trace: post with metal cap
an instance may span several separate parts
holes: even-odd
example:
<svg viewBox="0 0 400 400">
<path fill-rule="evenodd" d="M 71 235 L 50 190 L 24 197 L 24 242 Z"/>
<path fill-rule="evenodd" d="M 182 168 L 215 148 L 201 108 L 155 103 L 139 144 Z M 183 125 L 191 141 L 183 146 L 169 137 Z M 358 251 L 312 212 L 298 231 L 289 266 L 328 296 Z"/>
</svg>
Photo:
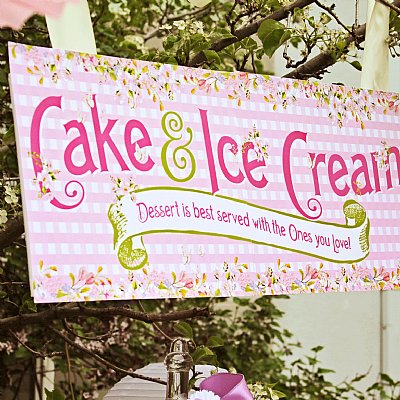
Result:
<svg viewBox="0 0 400 400">
<path fill-rule="evenodd" d="M 166 394 L 166 400 L 184 400 L 188 399 L 189 387 L 189 373 L 193 365 L 193 360 L 189 352 L 189 339 L 177 338 L 171 342 L 170 352 L 166 357 L 164 362 L 166 366 L 168 375 Z"/>
</svg>

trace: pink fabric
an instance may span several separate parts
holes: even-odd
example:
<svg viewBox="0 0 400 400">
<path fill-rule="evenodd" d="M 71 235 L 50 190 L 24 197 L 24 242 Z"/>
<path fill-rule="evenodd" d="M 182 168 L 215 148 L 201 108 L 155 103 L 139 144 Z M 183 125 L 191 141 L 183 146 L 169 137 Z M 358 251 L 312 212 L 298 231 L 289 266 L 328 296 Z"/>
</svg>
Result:
<svg viewBox="0 0 400 400">
<path fill-rule="evenodd" d="M 9 27 L 16 30 L 21 29 L 25 21 L 34 14 L 41 14 L 53 17 L 58 17 L 61 13 L 65 4 L 69 1 L 72 2 L 78 2 L 81 0 L 0 0 L 0 27 Z"/>
<path fill-rule="evenodd" d="M 201 390 L 207 390 L 212 392 L 219 396 L 220 396 L 221 400 L 253 400 L 252 394 L 250 392 L 248 388 L 244 377 L 242 374 L 222 373 L 218 373 L 207 378 L 199 384 Z"/>
</svg>

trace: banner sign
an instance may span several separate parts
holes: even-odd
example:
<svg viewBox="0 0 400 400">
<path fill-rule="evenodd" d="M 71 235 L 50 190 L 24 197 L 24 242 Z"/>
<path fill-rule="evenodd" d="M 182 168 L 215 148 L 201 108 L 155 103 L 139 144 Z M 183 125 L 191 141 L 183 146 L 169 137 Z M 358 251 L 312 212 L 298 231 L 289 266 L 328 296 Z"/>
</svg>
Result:
<svg viewBox="0 0 400 400">
<path fill-rule="evenodd" d="M 32 294 L 37 302 L 209 296 L 241 296 L 290 293 L 393 289 L 399 287 L 400 229 L 400 100 L 398 94 L 372 91 L 315 82 L 284 79 L 244 72 L 221 72 L 28 46 L 10 43 L 11 84 L 20 168 Z"/>
</svg>

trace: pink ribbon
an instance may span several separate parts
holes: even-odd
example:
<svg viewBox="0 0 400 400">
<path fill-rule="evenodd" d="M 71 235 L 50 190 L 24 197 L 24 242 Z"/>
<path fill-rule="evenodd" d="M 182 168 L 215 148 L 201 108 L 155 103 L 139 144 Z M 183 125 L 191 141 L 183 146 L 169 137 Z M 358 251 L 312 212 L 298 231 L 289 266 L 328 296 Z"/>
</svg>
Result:
<svg viewBox="0 0 400 400">
<path fill-rule="evenodd" d="M 244 377 L 242 374 L 222 373 L 218 373 L 207 378 L 199 384 L 200 390 L 207 390 L 212 392 L 217 395 L 223 400 L 253 400 L 253 397 L 248 388 Z"/>
</svg>

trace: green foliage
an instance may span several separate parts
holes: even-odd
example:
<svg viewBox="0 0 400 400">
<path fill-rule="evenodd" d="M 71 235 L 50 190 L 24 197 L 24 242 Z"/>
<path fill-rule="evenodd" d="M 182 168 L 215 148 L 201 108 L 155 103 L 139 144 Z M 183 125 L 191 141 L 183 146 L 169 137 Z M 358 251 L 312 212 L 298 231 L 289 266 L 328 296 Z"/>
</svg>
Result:
<svg viewBox="0 0 400 400">
<path fill-rule="evenodd" d="M 185 0 L 89 0 L 98 52 L 102 54 L 213 69 L 267 73 L 264 61 L 283 47 L 288 66 L 294 68 L 307 62 L 312 51 L 326 51 L 337 60 L 346 60 L 355 54 L 355 48 L 348 45 L 349 31 L 335 26 L 329 13 L 310 13 L 308 7 L 295 9 L 287 19 L 276 21 L 267 17 L 289 3 L 285 0 L 267 0 L 245 1 L 215 0 L 202 9 L 195 9 Z M 319 365 L 318 356 L 321 348 L 317 346 L 307 358 L 291 361 L 287 361 L 299 344 L 293 340 L 291 333 L 281 327 L 279 321 L 283 313 L 273 304 L 273 299 L 265 297 L 252 301 L 245 299 L 234 299 L 235 310 L 223 299 L 143 301 L 146 311 L 162 313 L 185 308 L 210 306 L 213 312 L 212 318 L 174 323 L 161 323 L 159 328 L 169 336 L 180 335 L 187 337 L 197 344 L 192 353 L 196 363 L 210 363 L 243 372 L 248 380 L 256 382 L 257 399 L 277 400 L 285 394 L 287 399 L 318 400 L 357 398 L 361 400 L 381 399 L 400 399 L 399 384 L 385 374 L 363 394 L 355 388 L 364 375 L 338 385 L 331 383 L 327 377 L 331 371 Z M 77 383 L 74 387 L 76 400 L 96 398 L 98 391 L 110 387 L 122 376 L 71 347 L 66 347 L 64 342 L 50 332 L 46 325 L 28 325 L 18 332 L 2 332 L 0 352 L 0 387 L 12 387 L 17 398 L 23 375 L 34 373 L 37 357 L 27 348 L 53 356 L 57 371 L 62 375 L 58 390 L 46 393 L 47 399 L 71 398 L 68 376 L 69 369 Z M 151 325 L 117 316 L 103 319 L 78 317 L 68 321 L 46 321 L 56 328 L 67 332 L 77 343 L 122 367 L 136 369 L 149 363 L 162 360 L 169 348 L 169 340 Z M 50 43 L 44 17 L 33 16 L 18 33 L 9 29 L 0 29 L 0 168 L 2 175 L 0 186 L 0 230 L 4 228 L 7 222 L 20 215 L 21 207 L 18 179 L 18 169 L 8 76 L 9 72 L 7 46 L 9 41 L 48 47 Z M 23 238 L 18 238 L 11 247 L 0 249 L 0 319 L 51 309 L 55 306 L 35 305 L 30 297 L 25 243 Z M 400 33 L 400 17 L 391 13 L 391 53 L 397 55 Z M 257 35 L 242 34 L 253 23 L 259 24 Z M 141 305 L 136 301 L 126 302 L 125 306 L 141 312 Z M 359 61 L 352 61 L 353 67 L 360 69 Z M 69 366 L 66 355 L 67 348 L 72 362 Z M 287 56 L 288 47 L 297 56 Z M 114 301 L 101 305 L 118 306 Z M 234 35 L 241 31 L 240 39 Z M 320 71 L 316 70 L 315 76 L 320 76 Z M 87 303 L 92 308 L 98 304 Z"/>
<path fill-rule="evenodd" d="M 183 321 L 179 321 L 174 327 L 174 329 L 177 333 L 186 338 L 193 340 L 193 330 L 191 326 L 187 322 Z"/>
<path fill-rule="evenodd" d="M 271 19 L 267 19 L 261 24 L 257 34 L 263 44 L 263 48 L 265 53 L 270 58 L 280 46 L 289 39 L 291 35 L 289 31 L 285 29 L 285 25 L 277 21 Z"/>
<path fill-rule="evenodd" d="M 56 389 L 50 392 L 47 388 L 46 390 L 45 388 L 46 400 L 65 400 L 65 398 L 62 394 L 58 389 Z"/>
</svg>

